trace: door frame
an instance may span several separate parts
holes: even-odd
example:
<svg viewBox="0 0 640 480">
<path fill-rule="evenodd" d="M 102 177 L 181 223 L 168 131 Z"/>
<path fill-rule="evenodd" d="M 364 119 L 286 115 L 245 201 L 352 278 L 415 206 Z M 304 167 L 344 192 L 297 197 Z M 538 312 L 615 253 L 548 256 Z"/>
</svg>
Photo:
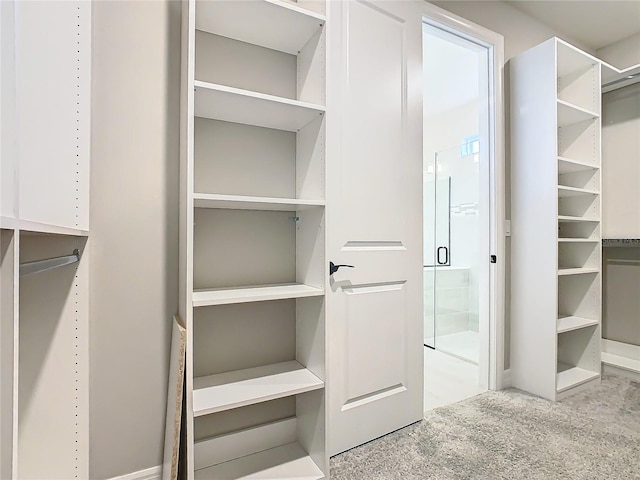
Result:
<svg viewBox="0 0 640 480">
<path fill-rule="evenodd" d="M 508 386 L 505 380 L 505 327 L 506 279 L 505 202 L 506 191 L 505 182 L 505 142 L 504 119 L 504 36 L 494 32 L 425 1 L 422 10 L 423 22 L 487 47 L 490 65 L 489 74 L 490 96 L 489 121 L 490 183 L 489 187 L 490 203 L 490 233 L 489 246 L 491 255 L 497 255 L 498 262 L 490 265 L 489 296 L 489 371 L 488 386 L 489 390 L 499 390 Z"/>
</svg>

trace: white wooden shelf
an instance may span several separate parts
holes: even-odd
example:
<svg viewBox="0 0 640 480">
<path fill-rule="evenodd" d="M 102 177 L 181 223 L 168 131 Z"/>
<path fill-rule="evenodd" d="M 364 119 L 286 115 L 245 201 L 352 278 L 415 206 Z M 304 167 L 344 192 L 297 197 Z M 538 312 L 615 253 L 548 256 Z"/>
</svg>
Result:
<svg viewBox="0 0 640 480">
<path fill-rule="evenodd" d="M 324 114 L 325 110 L 323 106 L 266 94 L 195 80 L 195 116 L 205 118 L 288 131 L 297 131 L 320 116 Z M 227 5 L 231 2 L 219 2 Z"/>
<path fill-rule="evenodd" d="M 598 223 L 600 220 L 596 218 L 588 217 L 579 217 L 573 216 L 559 215 L 557 219 L 561 222 L 579 222 Z"/>
<path fill-rule="evenodd" d="M 561 40 L 558 40 L 558 51 L 557 76 L 560 78 L 578 73 L 583 72 L 598 64 L 599 60 L 592 56 Z"/>
<path fill-rule="evenodd" d="M 600 116 L 596 113 L 562 100 L 558 99 L 557 104 L 558 126 L 562 127 L 577 123 L 594 119 Z"/>
<path fill-rule="evenodd" d="M 202 289 L 194 291 L 192 303 L 193 307 L 198 307 L 229 304 L 254 302 L 263 301 L 320 296 L 324 295 L 324 290 L 319 288 L 303 284 L 284 284 L 280 285 L 272 285 L 256 286 L 237 288 L 211 289 Z"/>
<path fill-rule="evenodd" d="M 195 417 L 214 413 L 320 389 L 324 387 L 324 382 L 296 361 L 289 361 L 254 368 L 201 377 L 194 378 L 193 403 L 193 409 Z"/>
<path fill-rule="evenodd" d="M 567 197 L 573 197 L 586 195 L 595 196 L 599 195 L 599 192 L 592 190 L 580 188 L 564 186 L 558 186 L 558 195 L 560 198 Z"/>
<path fill-rule="evenodd" d="M 36 222 L 8 217 L 0 217 L 0 228 L 7 229 L 17 230 L 24 233 L 66 235 L 69 236 L 89 236 L 89 230 L 77 229 L 58 225 Z"/>
<path fill-rule="evenodd" d="M 636 374 L 640 374 L 640 346 L 625 343 L 606 339 L 602 339 L 602 363 L 606 365 L 618 368 Z"/>
<path fill-rule="evenodd" d="M 574 173 L 578 172 L 592 170 L 596 170 L 600 168 L 595 165 L 585 162 L 571 159 L 564 157 L 558 157 L 558 173 L 561 174 Z"/>
<path fill-rule="evenodd" d="M 558 334 L 592 326 L 598 325 L 598 320 L 589 319 L 576 316 L 562 316 L 558 318 L 557 327 L 557 332 Z"/>
<path fill-rule="evenodd" d="M 325 200 L 317 200 L 295 199 L 264 197 L 252 196 L 244 196 L 196 193 L 194 193 L 194 208 L 201 208 L 237 209 L 250 210 L 289 211 L 296 211 L 311 208 L 321 207 L 325 205 Z"/>
<path fill-rule="evenodd" d="M 584 369 L 563 364 L 558 364 L 557 383 L 557 393 L 560 393 L 583 384 L 599 378 L 599 373 L 590 371 Z"/>
<path fill-rule="evenodd" d="M 569 275 L 592 274 L 599 273 L 599 269 L 595 268 L 561 268 L 557 270 L 559 276 Z"/>
<path fill-rule="evenodd" d="M 270 480 L 318 480 L 326 477 L 303 448 L 296 442 L 274 448 L 196 471 L 195 480 Z"/>
<path fill-rule="evenodd" d="M 627 357 L 606 352 L 602 352 L 601 357 L 603 364 L 612 366 L 616 367 L 636 373 L 640 373 L 640 360 Z"/>
<path fill-rule="evenodd" d="M 326 21 L 325 16 L 297 6 L 289 2 L 278 0 L 212 1 L 196 1 L 196 29 L 279 51 L 295 55 L 299 52 Z"/>
<path fill-rule="evenodd" d="M 598 243 L 599 241 L 598 239 L 594 239 L 574 238 L 559 238 L 558 241 L 560 243 Z"/>
</svg>

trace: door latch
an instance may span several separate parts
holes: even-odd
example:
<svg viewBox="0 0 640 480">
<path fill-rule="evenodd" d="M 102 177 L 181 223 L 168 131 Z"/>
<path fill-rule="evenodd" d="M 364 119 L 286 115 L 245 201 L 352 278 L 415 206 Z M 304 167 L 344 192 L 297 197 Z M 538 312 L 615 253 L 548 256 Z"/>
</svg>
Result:
<svg viewBox="0 0 640 480">
<path fill-rule="evenodd" d="M 340 267 L 356 268 L 352 265 L 348 265 L 344 264 L 337 265 L 332 262 L 330 262 L 329 269 L 329 274 L 332 275 L 338 271 Z"/>
<path fill-rule="evenodd" d="M 495 264 L 497 263 L 497 256 L 495 255 L 490 255 L 490 263 Z"/>
</svg>

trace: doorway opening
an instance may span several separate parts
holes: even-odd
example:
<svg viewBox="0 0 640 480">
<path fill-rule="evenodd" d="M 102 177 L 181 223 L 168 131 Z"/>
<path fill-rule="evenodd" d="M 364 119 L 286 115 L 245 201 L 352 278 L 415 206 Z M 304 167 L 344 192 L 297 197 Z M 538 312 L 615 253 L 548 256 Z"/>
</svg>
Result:
<svg viewBox="0 0 640 480">
<path fill-rule="evenodd" d="M 490 333 L 492 220 L 492 163 L 494 134 L 492 123 L 492 63 L 491 46 L 445 26 L 425 20 L 423 24 L 423 78 L 424 90 L 423 113 L 423 216 L 424 228 L 423 265 L 424 287 L 425 411 L 481 393 L 490 387 L 489 364 L 491 353 Z"/>
</svg>

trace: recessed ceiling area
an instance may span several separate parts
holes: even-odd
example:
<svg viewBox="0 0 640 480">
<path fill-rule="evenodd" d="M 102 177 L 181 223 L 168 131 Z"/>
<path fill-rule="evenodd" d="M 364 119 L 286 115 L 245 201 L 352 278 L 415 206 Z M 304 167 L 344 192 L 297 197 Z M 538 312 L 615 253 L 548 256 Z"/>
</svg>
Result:
<svg viewBox="0 0 640 480">
<path fill-rule="evenodd" d="M 531 1 L 505 0 L 505 2 L 539 21 L 595 50 L 605 47 L 640 32 L 640 0 L 572 1 Z"/>
</svg>

